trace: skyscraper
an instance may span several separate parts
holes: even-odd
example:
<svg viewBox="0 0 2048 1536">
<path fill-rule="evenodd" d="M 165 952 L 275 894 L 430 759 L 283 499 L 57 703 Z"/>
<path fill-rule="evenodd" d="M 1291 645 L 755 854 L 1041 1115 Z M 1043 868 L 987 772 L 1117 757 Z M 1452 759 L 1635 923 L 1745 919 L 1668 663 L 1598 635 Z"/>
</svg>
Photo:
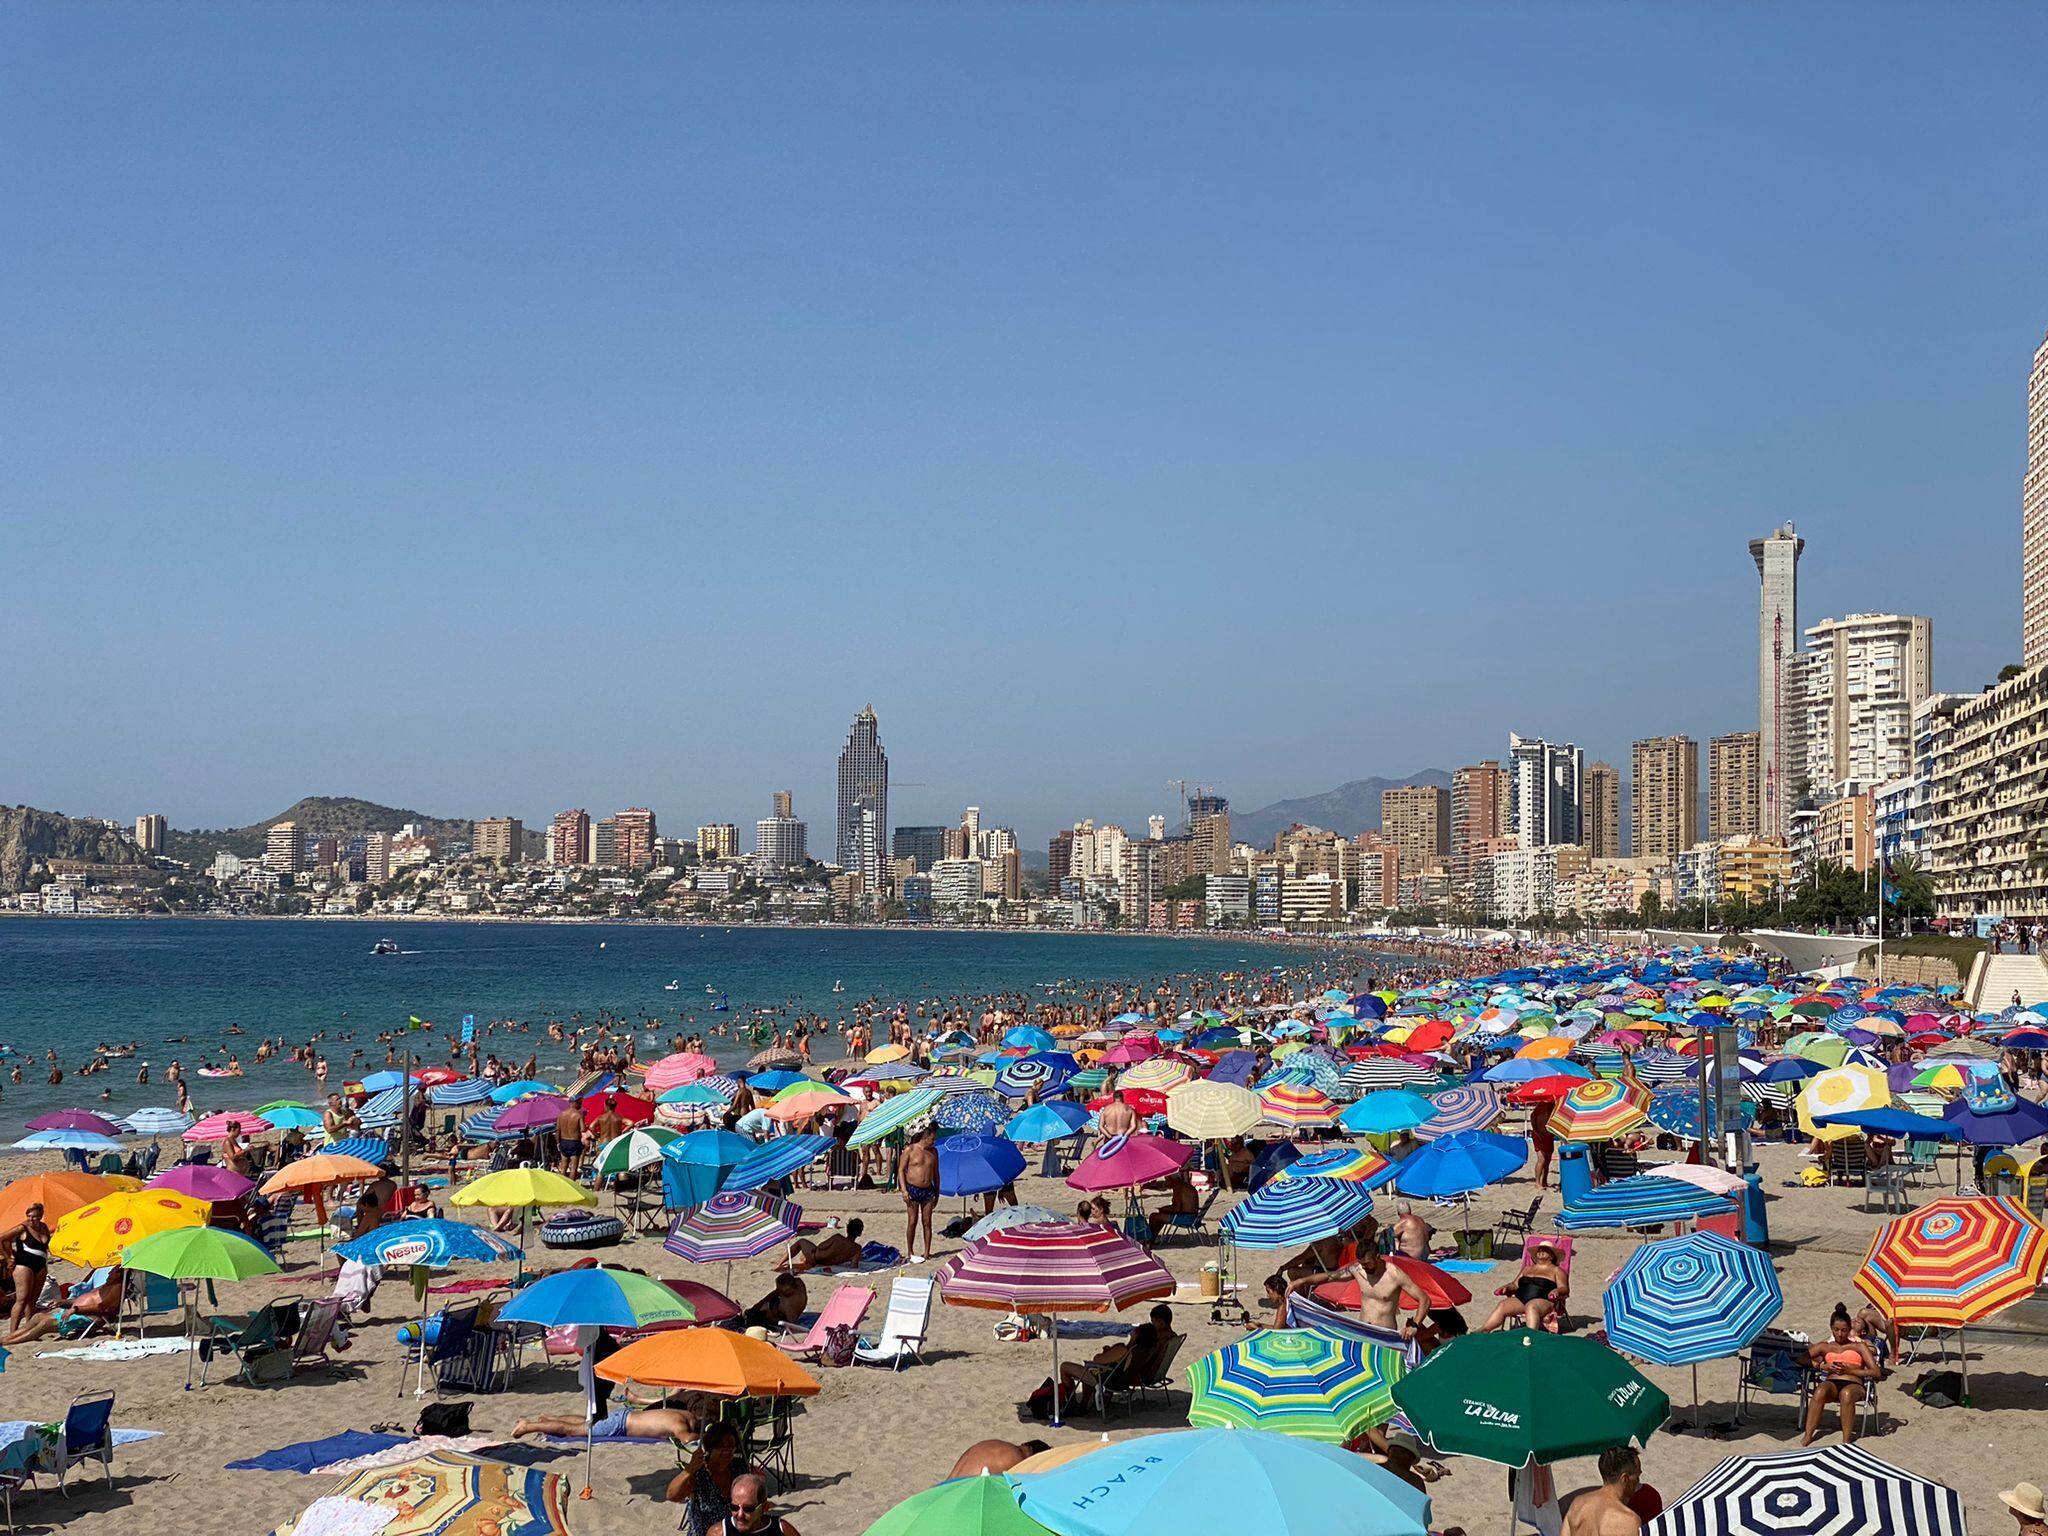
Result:
<svg viewBox="0 0 2048 1536">
<path fill-rule="evenodd" d="M 630 870 L 652 868 L 657 827 L 655 813 L 646 808 L 630 808 L 618 812 L 612 817 L 615 859 L 618 866 Z"/>
<path fill-rule="evenodd" d="M 1509 734 L 1510 831 L 1526 850 L 1556 844 L 1579 844 L 1582 836 L 1582 804 L 1583 752 L 1574 746 Z"/>
<path fill-rule="evenodd" d="M 898 826 L 892 831 L 891 846 L 892 858 L 912 860 L 917 873 L 928 873 L 934 863 L 946 856 L 946 834 L 950 829 L 944 826 Z"/>
<path fill-rule="evenodd" d="M 509 864 L 521 861 L 524 851 L 524 828 L 520 818 L 482 818 L 473 824 L 472 849 L 474 857 Z"/>
<path fill-rule="evenodd" d="M 1708 779 L 1708 838 L 1717 842 L 1733 836 L 1754 836 L 1757 831 L 1759 759 L 1759 732 L 1745 731 L 1716 736 L 1710 741 Z"/>
<path fill-rule="evenodd" d="M 1669 861 L 1698 841 L 1698 751 L 1696 741 L 1682 735 L 1635 741 L 1632 750 L 1632 852 L 1635 857 Z"/>
<path fill-rule="evenodd" d="M 549 837 L 549 862 L 558 867 L 573 867 L 585 864 L 590 859 L 591 821 L 586 810 L 572 809 L 557 813 L 552 820 Z"/>
<path fill-rule="evenodd" d="M 1749 547 L 1760 577 L 1759 664 L 1759 753 L 1760 775 L 1758 823 L 1762 836 L 1782 840 L 1787 836 L 1796 787 L 1804 775 L 1804 764 L 1794 760 L 1802 704 L 1798 695 L 1794 658 L 1798 648 L 1797 566 L 1804 544 L 1789 522 L 1767 538 L 1751 541 Z"/>
<path fill-rule="evenodd" d="M 836 861 L 842 869 L 861 875 L 867 894 L 880 891 L 885 840 L 887 835 L 888 761 L 878 735 L 878 720 L 870 704 L 855 717 L 838 761 Z"/>
<path fill-rule="evenodd" d="M 1451 849 L 1451 796 L 1445 788 L 1406 784 L 1381 791 L 1381 836 L 1397 847 L 1404 863 L 1416 868 L 1443 861 Z"/>
<path fill-rule="evenodd" d="M 1583 845 L 1591 858 L 1609 859 L 1622 857 L 1620 776 L 1614 765 L 1601 761 L 1587 766 L 1584 784 Z"/>
<path fill-rule="evenodd" d="M 1509 776 L 1498 761 L 1490 760 L 1455 770 L 1451 791 L 1451 853 L 1462 870 L 1470 847 L 1475 841 L 1492 840 L 1507 835 L 1510 801 Z"/>
<path fill-rule="evenodd" d="M 2029 668 L 2048 663 L 2048 338 L 2034 355 L 2028 391 L 2028 458 L 2023 484 L 2023 650 L 2022 663 Z"/>
<path fill-rule="evenodd" d="M 1910 774 L 1914 710 L 1932 693 L 1931 618 L 1871 612 L 1822 621 L 1805 631 L 1809 644 L 1802 688 L 1804 759 L 1802 776 L 1813 794 L 1823 801 L 1859 792 Z"/>
</svg>

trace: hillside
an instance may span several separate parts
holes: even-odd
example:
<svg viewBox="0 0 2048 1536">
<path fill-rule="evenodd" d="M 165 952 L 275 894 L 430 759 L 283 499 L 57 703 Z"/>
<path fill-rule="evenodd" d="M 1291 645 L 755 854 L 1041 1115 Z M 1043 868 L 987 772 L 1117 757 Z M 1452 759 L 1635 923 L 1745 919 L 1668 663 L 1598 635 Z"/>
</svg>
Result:
<svg viewBox="0 0 2048 1536">
<path fill-rule="evenodd" d="M 303 833 L 352 836 L 375 831 L 394 832 L 408 824 L 416 824 L 428 835 L 467 842 L 473 833 L 470 819 L 437 818 L 409 809 L 389 807 L 351 797 L 308 796 L 273 816 L 243 827 L 213 830 L 171 830 L 167 840 L 166 855 L 199 868 L 211 863 L 216 853 L 224 850 L 244 859 L 258 859 L 264 854 L 267 829 L 278 821 L 294 820 Z M 526 838 L 528 854 L 537 858 L 545 840 L 540 832 L 528 828 Z"/>
<path fill-rule="evenodd" d="M 95 822 L 77 820 L 58 813 L 21 806 L 0 807 L 0 893 L 19 892 L 33 864 L 52 859 L 111 865 L 130 865 L 145 862 L 131 837 Z"/>
<path fill-rule="evenodd" d="M 1452 776 L 1445 770 L 1429 769 L 1399 778 L 1372 777 L 1349 782 L 1317 794 L 1279 801 L 1255 810 L 1240 812 L 1233 808 L 1231 830 L 1233 840 L 1268 847 L 1277 834 L 1296 822 L 1323 828 L 1347 837 L 1380 827 L 1380 797 L 1383 790 L 1409 785 L 1449 788 Z"/>
</svg>

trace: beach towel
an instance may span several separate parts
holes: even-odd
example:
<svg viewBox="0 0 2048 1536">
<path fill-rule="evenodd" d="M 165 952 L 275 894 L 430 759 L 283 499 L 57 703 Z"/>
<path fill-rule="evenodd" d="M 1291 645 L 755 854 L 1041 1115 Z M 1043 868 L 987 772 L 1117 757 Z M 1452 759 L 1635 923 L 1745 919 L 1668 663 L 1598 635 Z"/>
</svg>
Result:
<svg viewBox="0 0 2048 1536">
<path fill-rule="evenodd" d="M 1550 1468 L 1541 1464 L 1509 1470 L 1515 1493 L 1515 1519 L 1548 1536 L 1561 1536 L 1563 1513 Z"/>
<path fill-rule="evenodd" d="M 414 1438 L 398 1438 L 385 1448 L 314 1468 L 314 1475 L 333 1475 L 348 1474 L 406 1463 L 434 1451 L 444 1450 L 474 1455 L 500 1443 L 504 1437 L 497 1435 L 474 1434 L 460 1437 L 425 1436 Z"/>
<path fill-rule="evenodd" d="M 8 1445 L 26 1436 L 36 1425 L 35 1421 L 22 1420 L 18 1421 L 0 1421 L 0 1445 Z M 111 1429 L 111 1443 L 117 1446 L 162 1436 L 163 1432 L 155 1430 L 129 1429 Z"/>
<path fill-rule="evenodd" d="M 292 1471 L 309 1474 L 319 1467 L 350 1458 L 371 1454 L 406 1442 L 407 1436 L 348 1430 L 324 1438 L 300 1442 L 226 1464 L 229 1470 Z"/>
<path fill-rule="evenodd" d="M 127 1361 L 160 1354 L 185 1353 L 193 1347 L 193 1341 L 181 1337 L 120 1340 L 106 1339 L 82 1346 L 38 1352 L 38 1358 L 54 1358 L 104 1362 Z"/>
<path fill-rule="evenodd" d="M 328 1496 L 313 1501 L 293 1522 L 294 1536 L 375 1536 L 400 1515 L 397 1508 L 344 1497 Z"/>
<path fill-rule="evenodd" d="M 1446 1272 L 1484 1274 L 1494 1267 L 1494 1261 L 1451 1258 L 1432 1261 L 1435 1267 Z"/>
</svg>

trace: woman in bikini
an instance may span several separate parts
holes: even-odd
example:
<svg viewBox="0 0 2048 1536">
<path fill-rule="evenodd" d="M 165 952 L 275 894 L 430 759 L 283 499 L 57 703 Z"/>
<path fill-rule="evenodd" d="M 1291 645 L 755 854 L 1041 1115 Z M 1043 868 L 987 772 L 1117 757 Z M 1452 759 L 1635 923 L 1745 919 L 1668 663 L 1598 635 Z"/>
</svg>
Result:
<svg viewBox="0 0 2048 1536">
<path fill-rule="evenodd" d="M 1823 1375 L 1813 1386 L 1802 1445 L 1810 1445 L 1818 1437 L 1825 1407 L 1831 1402 L 1838 1404 L 1844 1444 L 1854 1442 L 1857 1406 L 1879 1372 L 1878 1363 L 1868 1344 L 1852 1335 L 1852 1319 L 1845 1306 L 1838 1304 L 1829 1322 L 1830 1338 L 1814 1344 L 1809 1351 L 1809 1364 Z"/>
</svg>

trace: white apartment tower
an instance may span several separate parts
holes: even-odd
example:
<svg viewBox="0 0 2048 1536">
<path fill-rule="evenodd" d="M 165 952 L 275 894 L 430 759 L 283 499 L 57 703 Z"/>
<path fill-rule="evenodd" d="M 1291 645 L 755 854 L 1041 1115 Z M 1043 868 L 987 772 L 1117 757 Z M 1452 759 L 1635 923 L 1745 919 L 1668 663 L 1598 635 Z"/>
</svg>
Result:
<svg viewBox="0 0 2048 1536">
<path fill-rule="evenodd" d="M 1813 795 L 1824 800 L 1858 792 L 1911 774 L 1913 713 L 1932 692 L 1931 621 L 1926 615 L 1852 614 L 1808 627 L 1808 660 L 1804 667 L 1804 776 Z"/>
<path fill-rule="evenodd" d="M 1510 734 L 1509 758 L 1510 830 L 1524 849 L 1581 842 L 1583 819 L 1583 751 L 1575 746 Z"/>
<path fill-rule="evenodd" d="M 2028 458 L 2023 484 L 2023 665 L 2029 668 L 2048 663 L 2048 338 L 2034 355 L 2028 390 Z"/>
<path fill-rule="evenodd" d="M 1760 578 L 1759 660 L 1759 828 L 1764 837 L 1782 840 L 1788 834 L 1794 787 L 1805 769 L 1793 750 L 1801 710 L 1794 659 L 1798 649 L 1797 596 L 1797 564 L 1805 544 L 1789 522 L 1768 537 L 1748 544 Z"/>
</svg>

